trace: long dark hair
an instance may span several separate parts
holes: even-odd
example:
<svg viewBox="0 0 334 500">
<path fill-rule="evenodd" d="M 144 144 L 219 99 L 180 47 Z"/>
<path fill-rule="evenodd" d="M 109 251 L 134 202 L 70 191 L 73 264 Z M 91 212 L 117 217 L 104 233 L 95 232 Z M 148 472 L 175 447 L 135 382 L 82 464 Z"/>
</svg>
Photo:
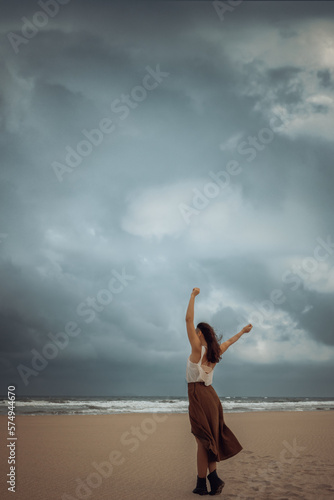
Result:
<svg viewBox="0 0 334 500">
<path fill-rule="evenodd" d="M 218 338 L 216 333 L 214 329 L 208 324 L 204 322 L 199 322 L 197 327 L 202 333 L 207 343 L 207 358 L 209 362 L 215 363 L 219 363 L 221 358 L 220 347 L 219 341 L 222 339 L 222 335 Z"/>
</svg>

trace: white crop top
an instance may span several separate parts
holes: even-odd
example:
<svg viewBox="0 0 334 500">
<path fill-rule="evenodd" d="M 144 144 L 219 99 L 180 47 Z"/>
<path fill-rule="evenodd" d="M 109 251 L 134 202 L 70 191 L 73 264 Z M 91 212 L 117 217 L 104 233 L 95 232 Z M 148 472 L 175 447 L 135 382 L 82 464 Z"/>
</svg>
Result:
<svg viewBox="0 0 334 500">
<path fill-rule="evenodd" d="M 204 382 L 206 386 L 212 385 L 213 375 L 213 368 L 201 364 L 203 356 L 205 352 L 206 346 L 202 346 L 201 358 L 198 363 L 191 362 L 188 357 L 187 363 L 186 374 L 186 379 L 188 383 L 193 382 Z"/>
</svg>

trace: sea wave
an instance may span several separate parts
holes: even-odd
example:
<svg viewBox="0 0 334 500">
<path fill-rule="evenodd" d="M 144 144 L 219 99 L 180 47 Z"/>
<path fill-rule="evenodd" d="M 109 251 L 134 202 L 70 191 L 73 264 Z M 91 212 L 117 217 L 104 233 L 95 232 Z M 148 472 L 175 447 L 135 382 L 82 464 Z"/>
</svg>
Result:
<svg viewBox="0 0 334 500">
<path fill-rule="evenodd" d="M 45 414 L 57 415 L 62 414 L 75 415 L 142 413 L 188 413 L 188 399 L 184 397 L 151 397 L 147 396 L 139 397 L 121 397 L 92 398 L 86 397 L 41 397 L 35 398 L 29 397 L 16 400 L 16 415 L 38 415 Z M 225 413 L 235 413 L 261 411 L 334 411 L 334 398 L 290 397 L 265 397 L 227 396 L 220 398 Z M 4 398 L 0 403 L 0 414 L 7 414 L 7 402 Z"/>
</svg>

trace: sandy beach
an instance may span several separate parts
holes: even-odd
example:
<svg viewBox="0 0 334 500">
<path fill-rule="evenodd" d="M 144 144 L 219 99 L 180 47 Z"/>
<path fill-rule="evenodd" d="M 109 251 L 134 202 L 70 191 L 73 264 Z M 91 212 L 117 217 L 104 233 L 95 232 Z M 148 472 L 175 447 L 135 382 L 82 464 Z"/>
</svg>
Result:
<svg viewBox="0 0 334 500">
<path fill-rule="evenodd" d="M 192 493 L 196 479 L 196 442 L 191 432 L 187 414 L 169 414 L 135 413 L 133 414 L 89 416 L 17 416 L 16 421 L 17 433 L 16 450 L 16 494 L 8 493 L 6 483 L 9 466 L 7 462 L 9 451 L 2 439 L 0 497 L 19 500 L 88 499 L 142 500 L 149 499 L 171 500 L 200 498 Z M 243 445 L 243 451 L 233 458 L 218 463 L 217 470 L 226 483 L 220 498 L 229 499 L 311 499 L 334 498 L 334 412 L 262 412 L 225 414 L 225 421 Z M 2 436 L 6 433 L 7 424 L 5 415 L 0 417 Z"/>
</svg>

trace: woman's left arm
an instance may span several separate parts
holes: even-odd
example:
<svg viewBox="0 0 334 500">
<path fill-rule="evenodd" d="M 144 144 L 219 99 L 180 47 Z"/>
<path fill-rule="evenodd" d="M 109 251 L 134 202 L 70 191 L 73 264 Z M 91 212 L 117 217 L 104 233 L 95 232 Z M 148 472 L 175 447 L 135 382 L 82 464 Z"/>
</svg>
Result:
<svg viewBox="0 0 334 500">
<path fill-rule="evenodd" d="M 193 288 L 189 302 L 186 314 L 186 324 L 189 341 L 193 349 L 200 350 L 200 342 L 198 337 L 196 331 L 194 324 L 194 306 L 195 298 L 200 292 L 200 288 Z"/>
<path fill-rule="evenodd" d="M 240 332 L 236 334 L 232 337 L 226 341 L 221 344 L 220 345 L 220 351 L 222 355 L 226 350 L 227 350 L 229 346 L 236 342 L 240 337 L 246 333 L 249 333 L 252 328 L 252 326 L 253 325 L 249 324 L 243 328 Z"/>
</svg>

